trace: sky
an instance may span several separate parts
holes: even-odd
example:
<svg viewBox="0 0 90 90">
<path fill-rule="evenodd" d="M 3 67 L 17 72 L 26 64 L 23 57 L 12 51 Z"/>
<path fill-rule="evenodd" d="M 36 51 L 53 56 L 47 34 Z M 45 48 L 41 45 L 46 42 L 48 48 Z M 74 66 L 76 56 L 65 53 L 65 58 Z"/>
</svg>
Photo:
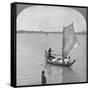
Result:
<svg viewBox="0 0 90 90">
<path fill-rule="evenodd" d="M 74 9 L 66 7 L 62 7 L 48 6 L 41 6 L 37 5 L 39 6 L 35 5 L 37 6 L 28 7 L 24 9 L 18 14 L 17 19 L 17 31 L 19 30 L 34 31 L 41 31 L 54 32 L 52 31 L 56 32 L 54 31 L 62 32 L 63 30 L 63 26 L 67 26 L 71 24 L 72 23 L 73 23 L 75 31 L 76 32 L 81 32 L 86 30 L 86 21 L 84 16 L 78 11 Z"/>
</svg>

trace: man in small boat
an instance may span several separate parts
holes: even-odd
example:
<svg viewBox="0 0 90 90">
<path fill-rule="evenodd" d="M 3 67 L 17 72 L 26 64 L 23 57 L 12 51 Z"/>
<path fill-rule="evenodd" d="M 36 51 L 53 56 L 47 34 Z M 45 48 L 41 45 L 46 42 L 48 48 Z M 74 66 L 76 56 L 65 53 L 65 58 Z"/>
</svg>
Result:
<svg viewBox="0 0 90 90">
<path fill-rule="evenodd" d="M 41 79 L 43 79 L 41 81 L 42 85 L 45 85 L 46 83 L 45 71 L 42 71 Z"/>
<path fill-rule="evenodd" d="M 65 64 L 69 63 L 69 60 L 66 56 L 64 60 Z"/>
<path fill-rule="evenodd" d="M 71 62 L 71 57 L 70 56 L 68 57 L 69 61 L 67 62 Z"/>
<path fill-rule="evenodd" d="M 52 56 L 51 53 L 52 52 L 51 48 L 49 48 L 48 53 L 48 58 L 51 59 L 55 58 L 55 56 Z"/>
<path fill-rule="evenodd" d="M 57 61 L 58 63 L 62 63 L 62 59 L 60 58 L 58 58 Z"/>
</svg>

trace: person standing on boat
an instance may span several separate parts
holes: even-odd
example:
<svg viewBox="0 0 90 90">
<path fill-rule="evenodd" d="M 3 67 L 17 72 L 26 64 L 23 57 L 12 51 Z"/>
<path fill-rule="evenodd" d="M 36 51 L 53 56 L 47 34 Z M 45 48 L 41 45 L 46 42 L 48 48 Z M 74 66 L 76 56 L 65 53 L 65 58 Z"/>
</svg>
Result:
<svg viewBox="0 0 90 90">
<path fill-rule="evenodd" d="M 48 54 L 49 59 L 54 58 L 55 58 L 55 57 L 51 55 L 52 49 L 51 51 L 51 47 L 50 49 L 49 47 Z"/>
<path fill-rule="evenodd" d="M 45 71 L 42 71 L 41 79 L 43 79 L 41 81 L 42 85 L 45 85 L 46 83 Z"/>
<path fill-rule="evenodd" d="M 48 51 L 49 57 L 51 57 L 51 53 L 52 51 L 50 47 Z"/>
</svg>

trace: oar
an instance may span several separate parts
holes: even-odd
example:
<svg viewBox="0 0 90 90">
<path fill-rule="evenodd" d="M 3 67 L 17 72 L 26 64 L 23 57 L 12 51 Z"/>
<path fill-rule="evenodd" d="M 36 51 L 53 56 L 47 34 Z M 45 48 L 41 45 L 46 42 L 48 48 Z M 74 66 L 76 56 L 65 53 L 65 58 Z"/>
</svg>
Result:
<svg viewBox="0 0 90 90">
<path fill-rule="evenodd" d="M 43 61 L 41 65 L 43 65 L 43 64 L 46 60 L 46 56 L 44 54 L 45 59 Z"/>
<path fill-rule="evenodd" d="M 43 64 L 45 61 L 44 59 L 41 65 L 43 65 Z"/>
</svg>

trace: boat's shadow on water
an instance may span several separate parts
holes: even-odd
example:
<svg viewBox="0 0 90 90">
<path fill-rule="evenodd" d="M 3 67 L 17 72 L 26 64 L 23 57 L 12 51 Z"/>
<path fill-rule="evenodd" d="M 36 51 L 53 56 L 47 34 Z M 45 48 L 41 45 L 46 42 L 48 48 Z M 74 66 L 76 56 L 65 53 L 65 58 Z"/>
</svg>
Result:
<svg viewBox="0 0 90 90">
<path fill-rule="evenodd" d="M 46 62 L 44 64 L 44 69 L 48 72 L 46 73 L 50 76 L 52 76 L 54 72 L 57 73 L 62 76 L 62 82 L 59 83 L 68 83 L 77 82 L 78 80 L 78 78 L 75 72 L 76 71 L 74 71 L 72 66 L 70 67 L 59 66 L 50 64 Z M 60 71 L 61 73 L 62 74 L 59 73 Z M 56 71 L 55 72 L 55 70 L 56 70 Z M 57 78 L 58 78 L 58 77 L 57 76 Z"/>
</svg>

